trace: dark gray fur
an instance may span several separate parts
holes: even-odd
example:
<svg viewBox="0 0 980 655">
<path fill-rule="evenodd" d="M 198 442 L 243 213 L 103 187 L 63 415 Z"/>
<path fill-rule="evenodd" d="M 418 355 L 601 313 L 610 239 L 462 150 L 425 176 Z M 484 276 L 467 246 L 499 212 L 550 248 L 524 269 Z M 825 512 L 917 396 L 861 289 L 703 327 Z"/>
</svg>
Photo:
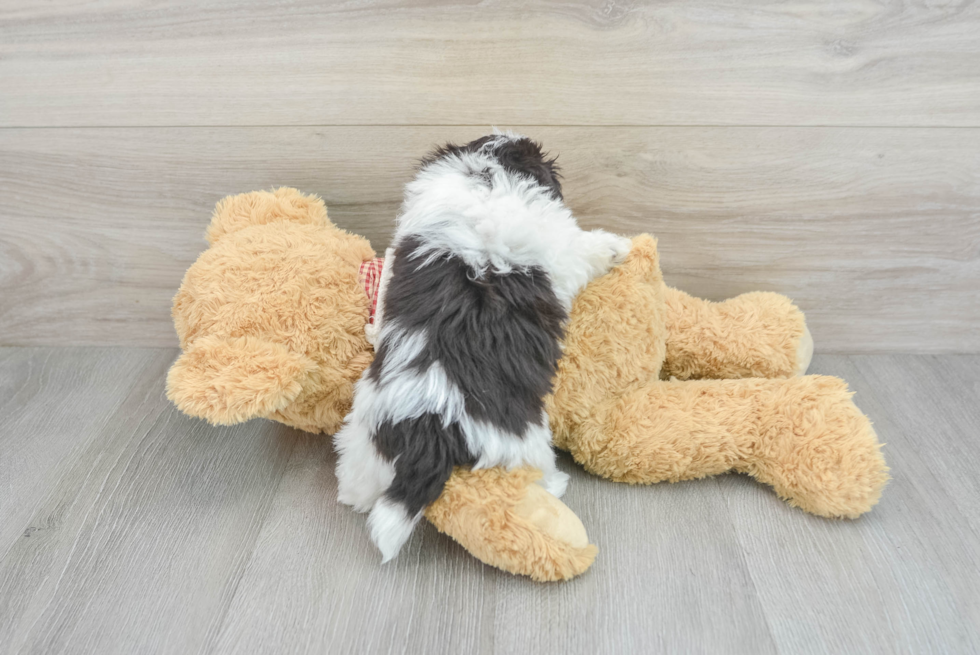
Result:
<svg viewBox="0 0 980 655">
<path fill-rule="evenodd" d="M 471 463 L 475 460 L 469 452 L 463 435 L 458 424 L 444 426 L 439 415 L 428 413 L 418 418 L 395 423 L 387 422 L 381 424 L 373 436 L 374 444 L 383 458 L 394 462 L 395 476 L 385 495 L 391 500 L 402 504 L 409 516 L 415 516 L 439 497 L 454 467 L 458 465 Z"/>
<path fill-rule="evenodd" d="M 522 438 L 529 426 L 542 424 L 545 398 L 552 390 L 566 314 L 555 294 L 548 275 L 538 266 L 501 275 L 490 270 L 479 276 L 460 258 L 448 253 L 433 260 L 426 255 L 417 256 L 422 245 L 416 237 L 406 236 L 397 244 L 392 274 L 385 297 L 384 320 L 410 332 L 423 331 L 427 347 L 408 366 L 421 373 L 437 362 L 464 396 L 466 413 L 472 418 Z M 417 419 L 382 424 L 372 437 L 380 455 L 395 464 L 395 478 L 385 496 L 404 505 L 413 516 L 438 497 L 454 467 L 476 461 L 458 424 L 443 425 L 441 416 L 427 414 Z M 513 173 L 531 177 L 558 197 L 562 197 L 553 160 L 546 161 L 538 145 L 524 138 L 516 148 L 504 147 L 494 152 Z M 383 340 L 367 375 L 378 384 L 391 346 Z M 422 164 L 484 145 L 486 138 L 464 146 L 444 146 Z"/>
<path fill-rule="evenodd" d="M 480 277 L 457 256 L 444 256 L 425 264 L 425 256 L 415 257 L 420 245 L 416 239 L 408 237 L 396 248 L 393 274 L 387 290 L 384 311 L 385 321 L 395 322 L 405 331 L 426 333 L 426 348 L 410 365 L 421 373 L 438 360 L 449 379 L 464 393 L 468 415 L 520 436 L 528 424 L 541 424 L 544 397 L 549 393 L 560 355 L 559 343 L 566 314 L 554 293 L 547 274 L 537 266 L 503 275 L 490 271 Z M 369 374 L 376 382 L 388 351 L 388 345 L 382 342 Z"/>
<path fill-rule="evenodd" d="M 549 159 L 543 151 L 540 144 L 526 137 L 518 139 L 501 141 L 492 149 L 491 153 L 508 173 L 531 178 L 539 185 L 548 190 L 552 197 L 559 200 L 563 200 L 560 169 L 556 164 L 557 156 Z M 464 153 L 478 151 L 495 138 L 493 135 L 480 138 L 461 146 L 450 143 L 439 147 L 421 161 L 420 169 L 446 156 L 457 156 Z M 481 177 L 490 185 L 490 179 L 486 170 L 474 170 L 471 175 Z"/>
</svg>

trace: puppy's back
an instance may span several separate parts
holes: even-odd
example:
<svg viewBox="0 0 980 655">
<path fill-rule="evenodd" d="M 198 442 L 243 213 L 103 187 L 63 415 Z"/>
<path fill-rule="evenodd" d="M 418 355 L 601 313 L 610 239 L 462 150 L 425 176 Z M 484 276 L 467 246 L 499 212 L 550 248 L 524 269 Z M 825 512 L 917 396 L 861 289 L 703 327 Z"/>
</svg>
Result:
<svg viewBox="0 0 980 655">
<path fill-rule="evenodd" d="M 541 268 L 533 267 L 502 274 L 487 270 L 480 277 L 459 257 L 447 253 L 429 261 L 415 238 L 407 237 L 396 249 L 393 275 L 387 293 L 384 318 L 405 333 L 424 335 L 424 345 L 410 363 L 410 369 L 421 373 L 437 361 L 451 384 L 464 395 L 466 412 L 475 420 L 485 422 L 516 436 L 522 436 L 529 424 L 541 424 L 544 398 L 549 392 L 560 354 L 559 342 L 566 314 L 554 293 L 547 275 Z M 381 343 L 369 374 L 377 382 L 389 354 L 388 343 Z"/>
</svg>

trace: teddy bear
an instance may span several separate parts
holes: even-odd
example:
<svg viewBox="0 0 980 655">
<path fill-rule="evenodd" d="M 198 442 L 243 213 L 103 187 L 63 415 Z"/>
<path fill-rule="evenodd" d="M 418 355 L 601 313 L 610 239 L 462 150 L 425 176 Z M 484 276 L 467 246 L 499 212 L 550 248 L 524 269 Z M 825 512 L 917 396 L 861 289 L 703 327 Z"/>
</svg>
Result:
<svg viewBox="0 0 980 655">
<path fill-rule="evenodd" d="M 636 236 L 626 261 L 587 286 L 576 298 L 567 324 L 562 355 L 547 408 L 556 447 L 569 452 L 586 470 L 615 481 L 638 484 L 694 479 L 734 470 L 755 477 L 792 505 L 819 516 L 856 518 L 875 505 L 889 476 L 875 432 L 841 379 L 804 374 L 814 347 L 801 312 L 784 295 L 751 292 L 720 303 L 698 299 L 663 284 L 655 238 Z M 185 413 L 223 426 L 263 417 L 309 432 L 334 434 L 350 408 L 355 383 L 374 357 L 369 336 L 380 263 L 367 240 L 334 226 L 321 199 L 287 188 L 231 196 L 218 202 L 205 236 L 210 246 L 188 270 L 173 301 L 172 315 L 182 351 L 167 377 L 167 396 Z M 568 580 L 587 570 L 598 552 L 574 511 L 536 484 L 538 470 L 457 468 L 437 501 L 425 510 L 426 518 L 483 562 L 539 581 Z"/>
</svg>

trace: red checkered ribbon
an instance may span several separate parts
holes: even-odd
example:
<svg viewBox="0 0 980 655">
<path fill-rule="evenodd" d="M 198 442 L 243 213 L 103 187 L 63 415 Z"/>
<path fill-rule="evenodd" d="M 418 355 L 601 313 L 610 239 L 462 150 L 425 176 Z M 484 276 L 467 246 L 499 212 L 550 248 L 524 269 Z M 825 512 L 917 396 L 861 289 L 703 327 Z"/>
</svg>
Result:
<svg viewBox="0 0 980 655">
<path fill-rule="evenodd" d="M 378 302 L 378 290 L 382 274 L 384 262 L 384 258 L 377 258 L 362 262 L 359 269 L 359 279 L 366 294 L 370 302 L 369 324 L 373 324 Z"/>
</svg>

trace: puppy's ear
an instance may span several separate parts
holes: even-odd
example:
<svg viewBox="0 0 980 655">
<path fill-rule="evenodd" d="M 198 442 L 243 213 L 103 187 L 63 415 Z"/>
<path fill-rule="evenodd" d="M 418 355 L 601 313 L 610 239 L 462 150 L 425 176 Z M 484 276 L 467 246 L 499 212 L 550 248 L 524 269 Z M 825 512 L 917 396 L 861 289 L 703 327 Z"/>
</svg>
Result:
<svg viewBox="0 0 980 655">
<path fill-rule="evenodd" d="M 496 157 L 508 172 L 522 175 L 533 179 L 541 186 L 549 190 L 554 199 L 563 200 L 560 179 L 560 170 L 556 163 L 556 158 L 548 158 L 538 143 L 526 137 L 505 141 L 495 148 L 494 153 Z"/>
<path fill-rule="evenodd" d="M 458 156 L 465 153 L 474 153 L 478 151 L 495 138 L 492 134 L 475 140 L 461 146 L 455 144 L 450 142 L 436 148 L 430 153 L 421 159 L 419 166 L 420 170 L 440 159 L 448 157 Z"/>
</svg>

